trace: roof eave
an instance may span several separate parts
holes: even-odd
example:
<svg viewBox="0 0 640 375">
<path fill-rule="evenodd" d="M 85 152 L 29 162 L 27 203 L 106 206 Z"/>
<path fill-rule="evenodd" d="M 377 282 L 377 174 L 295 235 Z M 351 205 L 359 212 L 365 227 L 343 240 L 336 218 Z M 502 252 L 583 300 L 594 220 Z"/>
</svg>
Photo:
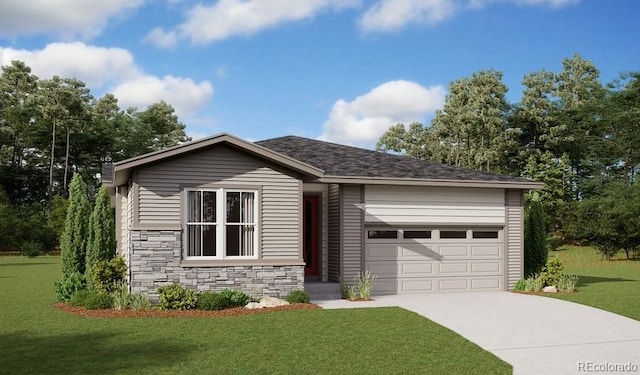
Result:
<svg viewBox="0 0 640 375">
<path fill-rule="evenodd" d="M 327 183 L 367 184 L 388 185 L 421 186 L 461 187 L 501 188 L 532 190 L 542 189 L 545 183 L 530 181 L 502 181 L 480 180 L 461 180 L 439 179 L 394 178 L 382 177 L 335 176 L 325 176 L 318 179 L 318 182 Z"/>
<path fill-rule="evenodd" d="M 173 157 L 192 152 L 211 146 L 218 144 L 225 143 L 232 145 L 252 154 L 263 158 L 275 163 L 304 174 L 310 175 L 316 178 L 323 176 L 324 171 L 315 167 L 251 142 L 245 141 L 232 135 L 226 133 L 222 133 L 217 135 L 199 140 L 183 144 L 114 163 L 112 186 L 119 186 L 127 183 L 132 169 Z"/>
</svg>

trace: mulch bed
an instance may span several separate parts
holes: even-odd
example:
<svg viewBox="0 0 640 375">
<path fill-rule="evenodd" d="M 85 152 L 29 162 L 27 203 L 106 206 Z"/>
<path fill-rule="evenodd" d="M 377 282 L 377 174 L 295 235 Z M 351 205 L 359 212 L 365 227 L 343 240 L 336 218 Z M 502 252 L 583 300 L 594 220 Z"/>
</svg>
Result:
<svg viewBox="0 0 640 375">
<path fill-rule="evenodd" d="M 283 306 L 251 310 L 243 307 L 234 308 L 217 311 L 191 310 L 171 310 L 167 311 L 159 310 L 144 310 L 140 311 L 107 309 L 103 310 L 88 310 L 83 307 L 76 307 L 63 303 L 58 303 L 54 306 L 62 311 L 80 316 L 94 318 L 119 318 L 142 317 L 164 317 L 168 318 L 187 317 L 227 317 L 251 315 L 268 313 L 282 311 L 309 310 L 317 310 L 322 308 L 314 304 L 303 304 L 299 303 Z"/>
</svg>

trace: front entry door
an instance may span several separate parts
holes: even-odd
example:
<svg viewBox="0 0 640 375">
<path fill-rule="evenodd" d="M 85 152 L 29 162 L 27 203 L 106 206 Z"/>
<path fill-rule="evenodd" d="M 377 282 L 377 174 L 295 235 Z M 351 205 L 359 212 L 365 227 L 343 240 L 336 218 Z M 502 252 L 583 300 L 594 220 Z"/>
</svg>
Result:
<svg viewBox="0 0 640 375">
<path fill-rule="evenodd" d="M 318 197 L 314 196 L 304 196 L 303 201 L 303 258 L 305 262 L 305 276 L 315 276 L 319 275 L 318 258 Z"/>
</svg>

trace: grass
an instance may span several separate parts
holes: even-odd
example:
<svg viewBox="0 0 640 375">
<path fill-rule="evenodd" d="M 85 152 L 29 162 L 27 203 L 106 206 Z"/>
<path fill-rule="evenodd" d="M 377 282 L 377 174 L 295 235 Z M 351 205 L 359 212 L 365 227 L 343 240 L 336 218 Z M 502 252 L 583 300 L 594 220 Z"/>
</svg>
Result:
<svg viewBox="0 0 640 375">
<path fill-rule="evenodd" d="M 557 256 L 563 261 L 566 273 L 579 275 L 576 293 L 552 295 L 553 297 L 595 307 L 629 317 L 636 320 L 640 320 L 640 304 L 636 302 L 640 291 L 640 260 L 627 260 L 624 253 L 617 254 L 611 261 L 604 260 L 596 250 L 591 247 L 565 246 L 558 251 L 550 252 L 550 256 Z"/>
<path fill-rule="evenodd" d="M 188 374 L 263 373 L 267 374 L 340 373 L 386 374 L 390 373 L 511 374 L 511 366 L 458 335 L 418 315 L 399 308 L 296 311 L 238 317 L 212 318 L 82 318 L 54 309 L 55 297 L 52 290 L 53 281 L 60 277 L 58 257 L 42 257 L 31 259 L 16 257 L 0 257 L 0 348 L 0 372 L 26 374 Z"/>
</svg>

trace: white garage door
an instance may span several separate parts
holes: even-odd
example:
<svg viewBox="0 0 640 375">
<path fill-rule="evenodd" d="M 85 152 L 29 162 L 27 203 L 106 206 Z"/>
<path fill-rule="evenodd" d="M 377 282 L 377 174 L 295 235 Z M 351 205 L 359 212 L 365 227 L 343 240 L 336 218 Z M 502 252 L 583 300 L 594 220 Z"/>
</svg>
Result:
<svg viewBox="0 0 640 375">
<path fill-rule="evenodd" d="M 501 229 L 446 228 L 429 229 L 407 228 L 368 228 L 366 236 L 365 269 L 378 276 L 374 292 L 378 294 L 396 294 L 441 291 L 489 291 L 504 290 L 504 263 L 503 234 Z"/>
</svg>

